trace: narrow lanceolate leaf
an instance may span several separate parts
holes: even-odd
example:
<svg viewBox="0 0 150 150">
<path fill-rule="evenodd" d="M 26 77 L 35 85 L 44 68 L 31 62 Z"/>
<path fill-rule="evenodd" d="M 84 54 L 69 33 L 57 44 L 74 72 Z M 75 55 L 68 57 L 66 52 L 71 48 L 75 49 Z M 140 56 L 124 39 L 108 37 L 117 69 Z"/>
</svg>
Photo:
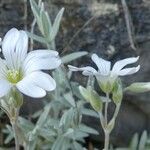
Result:
<svg viewBox="0 0 150 150">
<path fill-rule="evenodd" d="M 45 14 L 47 13 L 45 11 L 41 11 L 40 16 L 40 17 L 42 24 L 43 33 L 46 38 L 48 38 L 49 34 L 50 34 L 51 26 L 50 19 L 49 21 L 49 16 Z"/>
<path fill-rule="evenodd" d="M 83 150 L 83 149 L 82 145 L 75 141 L 73 143 L 75 150 Z"/>
<path fill-rule="evenodd" d="M 30 0 L 30 2 L 31 8 L 35 17 L 38 18 L 40 14 L 40 9 L 34 0 Z"/>
<path fill-rule="evenodd" d="M 57 15 L 53 24 L 52 30 L 51 31 L 49 39 L 50 37 L 50 41 L 54 40 L 58 32 L 60 26 L 60 22 L 62 18 L 62 16 L 64 12 L 64 8 L 62 8 Z"/>
<path fill-rule="evenodd" d="M 54 143 L 52 147 L 52 150 L 60 150 L 62 146 L 65 139 L 62 137 L 58 137 Z"/>
<path fill-rule="evenodd" d="M 133 137 L 130 144 L 130 149 L 133 150 L 137 150 L 138 145 L 138 141 L 139 137 L 137 133 L 133 136 Z"/>
<path fill-rule="evenodd" d="M 75 101 L 73 97 L 72 93 L 68 92 L 70 93 L 64 94 L 65 101 L 66 99 L 74 108 L 75 106 Z"/>
<path fill-rule="evenodd" d="M 92 134 L 98 135 L 99 134 L 97 130 L 94 129 L 83 124 L 80 124 L 79 127 L 80 130 L 87 133 Z"/>
<path fill-rule="evenodd" d="M 46 105 L 42 114 L 41 114 L 36 124 L 38 127 L 44 126 L 43 125 L 47 119 L 51 106 L 52 105 L 47 105 L 47 107 Z"/>
<path fill-rule="evenodd" d="M 47 44 L 48 43 L 45 38 L 44 38 L 40 36 L 38 36 L 29 32 L 26 31 L 27 35 L 34 40 L 37 41 L 41 43 Z"/>
<path fill-rule="evenodd" d="M 147 134 L 147 133 L 148 132 L 144 131 L 141 136 L 139 144 L 139 149 L 137 150 L 144 150 L 147 142 L 147 137 L 148 139 Z"/>
<path fill-rule="evenodd" d="M 134 83 L 129 86 L 126 88 L 125 87 L 125 91 L 129 91 L 137 93 L 141 93 L 150 91 L 150 82 L 136 82 L 138 83 Z"/>
<path fill-rule="evenodd" d="M 82 108 L 81 111 L 83 115 L 85 115 L 93 117 L 99 118 L 99 116 L 94 110 L 85 108 Z"/>
<path fill-rule="evenodd" d="M 88 54 L 88 52 L 84 51 L 80 52 L 75 52 L 62 57 L 61 59 L 64 64 L 67 63 L 68 63 L 79 58 L 84 56 Z"/>
</svg>

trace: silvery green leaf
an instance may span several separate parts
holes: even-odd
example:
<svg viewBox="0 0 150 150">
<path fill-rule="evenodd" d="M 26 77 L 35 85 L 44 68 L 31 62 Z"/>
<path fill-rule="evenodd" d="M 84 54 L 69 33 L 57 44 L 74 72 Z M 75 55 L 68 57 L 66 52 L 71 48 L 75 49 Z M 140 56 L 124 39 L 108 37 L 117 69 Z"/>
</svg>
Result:
<svg viewBox="0 0 150 150">
<path fill-rule="evenodd" d="M 72 147 L 72 145 L 69 139 L 65 138 L 63 144 L 61 148 L 61 150 L 70 150 Z"/>
<path fill-rule="evenodd" d="M 73 129 L 75 130 L 69 130 L 71 131 L 67 134 L 64 135 L 68 137 L 66 138 L 70 138 L 71 139 L 80 141 L 80 140 L 84 139 L 84 138 L 89 136 L 89 134 L 82 131 L 78 129 Z"/>
<path fill-rule="evenodd" d="M 69 92 L 65 94 L 64 95 L 65 100 L 67 100 L 74 108 L 75 106 L 75 101 L 71 92 Z"/>
<path fill-rule="evenodd" d="M 99 115 L 93 110 L 85 108 L 82 108 L 81 110 L 83 115 L 85 115 L 93 117 L 99 118 Z"/>
<path fill-rule="evenodd" d="M 39 117 L 42 112 L 42 110 L 38 110 L 40 111 L 35 111 L 37 112 L 33 113 L 31 117 L 34 119 Z"/>
<path fill-rule="evenodd" d="M 138 141 L 139 137 L 137 133 L 133 136 L 133 137 L 130 144 L 130 149 L 135 150 L 137 150 L 138 146 Z"/>
<path fill-rule="evenodd" d="M 76 130 L 73 135 L 72 138 L 75 139 L 80 139 L 90 136 L 88 134 L 82 131 L 78 130 Z"/>
<path fill-rule="evenodd" d="M 79 88 L 79 83 L 74 82 L 70 82 L 71 84 L 72 91 L 74 96 L 75 96 L 79 99 L 82 100 L 83 98 L 82 94 L 81 96 L 78 86 Z M 84 100 L 83 102 L 85 102 Z"/>
<path fill-rule="evenodd" d="M 11 142 L 11 139 L 12 141 L 14 137 L 13 134 L 9 134 L 4 141 L 5 144 L 7 144 Z"/>
<path fill-rule="evenodd" d="M 46 121 L 51 107 L 51 105 L 49 104 L 45 106 L 44 109 L 43 113 L 41 114 L 36 124 L 39 128 L 43 126 L 43 125 Z"/>
<path fill-rule="evenodd" d="M 35 150 L 37 141 L 35 140 L 36 141 L 31 141 L 30 144 L 30 150 Z"/>
<path fill-rule="evenodd" d="M 4 133 L 8 134 L 4 142 L 6 144 L 10 143 L 10 142 L 14 137 L 13 131 L 11 126 L 10 125 L 6 125 L 6 129 L 3 130 L 3 134 Z"/>
<path fill-rule="evenodd" d="M 51 150 L 61 150 L 64 140 L 64 138 L 62 137 L 58 137 L 55 142 L 54 142 Z"/>
<path fill-rule="evenodd" d="M 38 6 L 36 2 L 34 0 L 30 0 L 30 2 L 31 8 L 35 18 L 36 18 L 37 23 L 39 28 L 42 33 L 43 33 L 42 21 L 40 15 L 41 10 L 41 6 Z M 42 3 L 41 2 L 41 4 L 42 4 Z"/>
<path fill-rule="evenodd" d="M 22 129 L 22 130 L 26 132 L 27 131 L 31 131 L 34 127 L 34 125 L 28 120 L 24 118 L 20 117 L 19 116 L 18 122 L 19 120 L 19 124 L 18 124 Z"/>
<path fill-rule="evenodd" d="M 75 148 L 75 150 L 83 150 L 83 149 L 82 145 L 75 141 L 74 140 L 73 144 Z"/>
<path fill-rule="evenodd" d="M 48 150 L 52 147 L 52 143 L 44 143 L 43 147 L 42 145 L 42 150 Z"/>
<path fill-rule="evenodd" d="M 64 8 L 62 8 L 57 15 L 54 21 L 50 35 L 49 39 L 50 37 L 50 41 L 54 40 L 58 32 L 60 24 L 60 20 L 61 21 L 64 10 Z"/>
<path fill-rule="evenodd" d="M 41 10 L 40 17 L 42 24 L 43 36 L 44 34 L 47 39 L 50 33 L 51 28 L 51 24 L 49 18 L 49 16 L 45 14 L 47 13 L 43 10 L 42 12 Z"/>
<path fill-rule="evenodd" d="M 63 56 L 61 59 L 64 64 L 68 63 L 79 58 L 84 56 L 88 54 L 88 52 L 84 51 L 80 52 L 76 52 Z"/>
<path fill-rule="evenodd" d="M 74 115 L 74 112 L 73 108 L 68 109 L 70 110 L 65 111 L 65 112 L 61 118 L 59 126 L 65 125 L 65 127 L 67 127 L 72 123 Z"/>
<path fill-rule="evenodd" d="M 29 32 L 26 31 L 27 35 L 34 40 L 35 40 L 41 43 L 47 44 L 47 43 L 46 39 L 40 36 L 38 36 Z"/>
<path fill-rule="evenodd" d="M 40 13 L 40 9 L 34 0 L 30 0 L 30 2 L 31 8 L 35 17 L 39 17 Z"/>
<path fill-rule="evenodd" d="M 92 134 L 98 135 L 99 134 L 98 131 L 97 131 L 94 129 L 83 124 L 80 124 L 79 127 L 80 130 L 87 133 Z"/>
<path fill-rule="evenodd" d="M 144 131 L 141 136 L 139 143 L 139 148 L 137 149 L 142 150 L 144 150 L 146 145 L 147 140 L 148 136 L 147 138 L 147 133 L 148 132 Z"/>
<path fill-rule="evenodd" d="M 141 93 L 150 91 L 150 82 L 136 82 L 138 83 L 134 83 L 129 86 L 125 88 L 125 91 L 129 91 L 137 93 Z"/>
<path fill-rule="evenodd" d="M 39 135 L 47 139 L 48 141 L 52 136 L 56 136 L 56 132 L 54 130 L 47 128 L 49 129 L 46 129 L 42 128 L 38 130 L 38 135 Z"/>
<path fill-rule="evenodd" d="M 65 131 L 64 136 L 73 135 L 74 131 L 72 128 L 68 128 L 66 132 Z"/>
<path fill-rule="evenodd" d="M 49 118 L 46 123 L 45 125 L 48 126 L 53 126 L 55 128 L 59 127 L 59 120 L 51 118 Z"/>
</svg>

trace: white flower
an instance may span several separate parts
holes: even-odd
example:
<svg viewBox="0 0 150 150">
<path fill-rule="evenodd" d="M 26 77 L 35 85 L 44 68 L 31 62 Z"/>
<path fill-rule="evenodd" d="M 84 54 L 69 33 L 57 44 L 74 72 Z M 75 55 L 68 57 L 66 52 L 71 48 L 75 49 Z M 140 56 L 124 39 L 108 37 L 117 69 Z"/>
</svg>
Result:
<svg viewBox="0 0 150 150">
<path fill-rule="evenodd" d="M 112 80 L 112 82 L 119 76 L 123 76 L 133 74 L 137 72 L 140 68 L 140 65 L 139 65 L 136 67 L 124 68 L 126 65 L 134 63 L 138 61 L 139 57 L 133 57 L 124 59 L 116 62 L 112 68 L 111 70 L 111 62 L 98 57 L 96 54 L 93 54 L 91 58 L 92 58 L 93 62 L 97 65 L 98 69 L 99 70 L 94 69 L 94 68 L 89 66 L 80 68 L 75 67 L 70 65 L 68 66 L 71 71 L 82 71 L 83 75 L 89 76 L 94 75 L 102 82 L 108 81 Z"/>
<path fill-rule="evenodd" d="M 58 52 L 50 50 L 37 50 L 27 53 L 28 45 L 28 39 L 27 34 L 23 31 L 18 31 L 17 29 L 13 28 L 7 32 L 2 42 L 2 51 L 4 58 L 4 59 L 0 58 L 0 97 L 2 97 L 6 95 L 14 85 L 19 91 L 21 91 L 23 94 L 36 98 L 44 97 L 46 95 L 46 91 L 51 91 L 55 89 L 56 87 L 56 83 L 54 79 L 49 75 L 41 71 L 42 70 L 56 69 L 61 63 L 61 60 L 59 59 Z"/>
</svg>

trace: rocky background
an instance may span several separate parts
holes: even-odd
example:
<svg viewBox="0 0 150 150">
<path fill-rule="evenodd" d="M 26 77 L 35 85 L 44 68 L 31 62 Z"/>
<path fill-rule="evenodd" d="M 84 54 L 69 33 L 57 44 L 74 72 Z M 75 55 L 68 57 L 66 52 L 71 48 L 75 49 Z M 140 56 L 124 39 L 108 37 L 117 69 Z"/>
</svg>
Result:
<svg viewBox="0 0 150 150">
<path fill-rule="evenodd" d="M 135 81 L 150 81 L 150 11 L 150 0 L 126 0 L 128 9 L 130 26 L 133 43 L 129 37 L 126 21 L 124 16 L 125 12 L 122 5 L 121 0 L 44 0 L 46 9 L 49 10 L 49 14 L 53 20 L 60 8 L 65 7 L 65 11 L 61 26 L 61 28 L 56 40 L 57 49 L 60 51 L 61 55 L 75 51 L 87 51 L 90 53 L 96 52 L 100 56 L 113 62 L 119 59 L 140 55 L 140 60 L 141 69 L 136 75 L 123 78 L 125 85 L 128 85 Z M 134 133 L 136 132 L 140 133 L 144 130 L 150 130 L 150 93 L 134 95 L 130 93 L 126 93 L 116 125 L 116 127 L 111 136 L 111 143 L 118 146 L 127 145 Z M 3 36 L 6 31 L 12 27 L 16 27 L 20 29 L 24 28 L 25 29 L 30 30 L 32 21 L 32 15 L 28 0 L 0 0 L 0 36 Z M 33 112 L 33 104 L 36 110 L 40 105 L 35 101 L 29 101 L 27 97 L 26 104 L 28 107 L 28 111 Z M 99 128 L 99 121 L 93 118 L 86 118 L 85 120 L 98 130 Z M 86 64 L 91 63 L 90 58 L 83 58 L 76 65 Z M 103 139 L 102 137 L 91 137 L 91 140 L 99 141 Z M 111 106 L 109 111 L 113 111 L 113 106 Z M 103 135 L 102 130 L 99 134 Z"/>
</svg>

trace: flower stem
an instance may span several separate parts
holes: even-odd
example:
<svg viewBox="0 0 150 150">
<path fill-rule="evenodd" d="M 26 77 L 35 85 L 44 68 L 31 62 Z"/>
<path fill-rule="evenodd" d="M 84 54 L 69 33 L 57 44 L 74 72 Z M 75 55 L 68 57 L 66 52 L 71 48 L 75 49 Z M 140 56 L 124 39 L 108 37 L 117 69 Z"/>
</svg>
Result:
<svg viewBox="0 0 150 150">
<path fill-rule="evenodd" d="M 109 146 L 109 132 L 107 131 L 108 119 L 107 120 L 108 115 L 108 111 L 109 97 L 109 93 L 106 93 L 107 101 L 106 99 L 105 108 L 104 112 L 105 110 L 104 114 L 105 112 L 104 116 L 104 120 L 105 124 L 104 122 L 105 126 L 104 128 L 103 131 L 104 129 L 105 139 L 104 150 L 108 150 Z"/>
<path fill-rule="evenodd" d="M 104 150 L 108 150 L 109 148 L 109 132 L 108 131 L 104 131 L 105 135 L 105 139 Z"/>
<path fill-rule="evenodd" d="M 15 115 L 11 118 L 10 119 L 10 120 L 14 134 L 15 140 L 15 150 L 19 150 L 19 142 L 18 133 L 18 129 L 17 125 L 18 119 L 19 109 L 15 109 Z"/>
<path fill-rule="evenodd" d="M 18 122 L 15 121 L 11 122 L 14 134 L 15 140 L 15 150 L 19 150 L 19 142 L 17 132 L 17 123 Z"/>
</svg>

